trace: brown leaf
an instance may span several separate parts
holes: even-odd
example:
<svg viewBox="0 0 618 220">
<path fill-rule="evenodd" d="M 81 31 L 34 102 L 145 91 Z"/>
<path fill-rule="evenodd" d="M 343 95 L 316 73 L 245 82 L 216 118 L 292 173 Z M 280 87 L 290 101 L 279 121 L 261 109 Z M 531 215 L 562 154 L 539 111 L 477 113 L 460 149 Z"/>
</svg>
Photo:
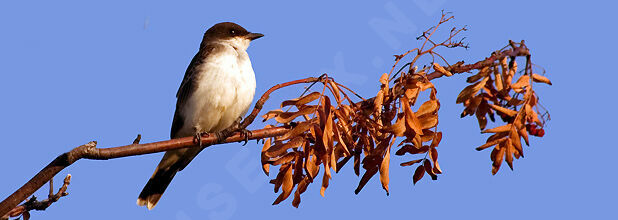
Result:
<svg viewBox="0 0 618 220">
<path fill-rule="evenodd" d="M 552 85 L 551 81 L 547 78 L 543 76 L 533 73 L 532 76 L 533 81 L 536 82 L 546 83 L 547 84 Z"/>
<path fill-rule="evenodd" d="M 410 166 L 417 163 L 422 161 L 424 159 L 416 159 L 418 160 L 414 160 L 406 162 L 400 164 L 400 166 Z"/>
<path fill-rule="evenodd" d="M 282 113 L 283 113 L 283 111 L 279 109 L 275 110 L 272 110 L 268 112 L 261 117 L 263 117 L 263 121 L 266 121 L 277 116 Z"/>
<path fill-rule="evenodd" d="M 409 99 L 410 100 L 412 100 L 416 99 L 420 91 L 419 88 L 415 88 L 411 89 L 406 89 L 405 92 L 405 97 Z"/>
<path fill-rule="evenodd" d="M 298 208 L 299 205 L 301 201 L 300 195 L 305 192 L 307 187 L 309 183 L 309 178 L 305 177 L 297 186 L 297 188 L 295 192 L 294 197 L 292 204 L 294 207 Z"/>
<path fill-rule="evenodd" d="M 530 81 L 530 77 L 527 75 L 522 75 L 517 81 L 517 82 L 511 85 L 511 88 L 516 89 L 521 89 L 526 86 L 528 86 Z"/>
<path fill-rule="evenodd" d="M 426 159 L 425 158 L 423 165 L 425 172 L 431 176 L 432 180 L 436 180 L 437 178 L 437 176 L 434 172 L 433 174 L 433 169 L 430 161 Z"/>
<path fill-rule="evenodd" d="M 390 126 L 386 129 L 387 131 L 393 133 L 394 135 L 399 137 L 404 136 L 404 132 L 406 131 L 405 117 L 401 117 L 397 119 L 396 123 Z"/>
<path fill-rule="evenodd" d="M 422 129 L 427 129 L 435 127 L 438 123 L 438 115 L 432 115 L 426 114 L 421 117 L 418 118 L 419 123 Z"/>
<path fill-rule="evenodd" d="M 303 115 L 311 114 L 315 112 L 315 106 L 302 106 L 300 110 L 296 112 L 283 112 L 278 115 L 274 119 L 279 123 L 284 123 L 282 124 L 288 123 L 292 121 L 296 118 Z"/>
<path fill-rule="evenodd" d="M 453 74 L 445 69 L 441 66 L 438 64 L 434 62 L 433 65 L 433 69 L 437 72 L 439 72 L 447 76 L 448 77 L 452 76 Z"/>
<path fill-rule="evenodd" d="M 276 166 L 279 165 L 288 163 L 296 158 L 297 154 L 297 152 L 290 152 L 274 161 L 272 164 Z"/>
<path fill-rule="evenodd" d="M 469 99 L 475 95 L 480 89 L 484 87 L 486 82 L 488 81 L 489 77 L 486 77 L 482 80 L 474 84 L 468 86 L 463 89 L 458 96 L 456 102 L 457 104 L 461 103 L 466 100 Z"/>
<path fill-rule="evenodd" d="M 433 148 L 437 147 L 441 141 L 442 137 L 442 132 L 437 132 L 433 139 L 430 147 Z"/>
<path fill-rule="evenodd" d="M 493 73 L 494 73 L 496 89 L 499 91 L 502 91 L 504 89 L 502 76 L 497 67 L 495 65 L 493 68 Z"/>
<path fill-rule="evenodd" d="M 317 156 L 311 153 L 305 163 L 305 168 L 307 175 L 310 179 L 312 182 L 315 177 L 316 177 L 318 173 L 320 168 L 317 163 Z"/>
<path fill-rule="evenodd" d="M 286 140 L 292 137 L 295 137 L 307 131 L 311 128 L 312 124 L 316 122 L 316 121 L 317 120 L 313 119 L 309 121 L 304 121 L 300 122 L 291 130 L 282 136 L 281 136 L 276 139 L 281 140 Z"/>
<path fill-rule="evenodd" d="M 442 171 L 439 165 L 438 161 L 434 161 L 434 165 L 433 172 L 437 174 L 442 174 Z"/>
<path fill-rule="evenodd" d="M 426 114 L 433 114 L 438 111 L 439 103 L 437 100 L 429 100 L 425 102 L 424 102 L 415 113 L 418 117 L 421 117 Z"/>
<path fill-rule="evenodd" d="M 502 138 L 489 141 L 482 145 L 476 148 L 477 151 L 481 151 L 482 150 L 490 147 L 500 143 L 506 141 L 507 138 L 504 137 Z"/>
<path fill-rule="evenodd" d="M 510 131 L 513 125 L 511 124 L 507 124 L 505 125 L 489 129 L 484 130 L 480 133 L 495 133 L 506 132 Z"/>
<path fill-rule="evenodd" d="M 413 184 L 415 184 L 423 177 L 425 172 L 424 167 L 425 166 L 422 165 L 418 166 L 414 173 L 413 178 Z"/>
<path fill-rule="evenodd" d="M 489 71 L 489 67 L 484 67 L 476 74 L 472 76 L 468 77 L 466 81 L 469 83 L 473 83 L 484 77 L 488 76 Z"/>
<path fill-rule="evenodd" d="M 429 156 L 430 158 L 434 163 L 437 162 L 438 157 L 438 153 L 436 149 L 434 148 L 430 148 L 429 152 Z"/>
<path fill-rule="evenodd" d="M 523 151 L 520 138 L 519 133 L 515 127 L 516 126 L 513 126 L 510 132 L 510 144 L 507 145 L 512 145 L 512 147 L 521 154 L 523 154 Z M 511 168 L 512 169 L 512 165 L 509 165 Z"/>
<path fill-rule="evenodd" d="M 389 175 L 390 155 L 390 147 L 387 147 L 384 158 L 383 158 L 379 168 L 380 176 L 380 180 L 383 188 L 386 192 L 388 196 L 389 193 L 388 185 L 389 183 Z"/>
<path fill-rule="evenodd" d="M 288 100 L 287 100 L 281 103 L 281 107 L 290 106 L 290 105 L 301 106 L 311 102 L 319 98 L 320 98 L 321 94 L 320 92 L 314 92 L 299 98 Z"/>
<path fill-rule="evenodd" d="M 278 197 L 273 203 L 273 205 L 279 204 L 279 203 L 287 198 L 291 193 L 293 186 L 294 186 L 292 176 L 292 168 L 288 166 L 285 172 L 282 182 L 281 189 L 282 187 L 282 192 Z"/>
<path fill-rule="evenodd" d="M 363 176 L 362 176 L 358 186 L 357 187 L 356 191 L 355 189 L 355 194 L 358 194 L 370 179 L 378 172 L 378 168 L 376 167 L 366 171 Z"/>
<path fill-rule="evenodd" d="M 518 130 L 519 135 L 524 139 L 526 145 L 529 146 L 528 133 L 526 128 L 525 126 L 523 127 L 522 128 Z M 523 156 L 523 153 L 522 154 Z"/>
<path fill-rule="evenodd" d="M 497 105 L 491 104 L 489 104 L 492 108 L 499 112 L 501 112 L 511 117 L 515 116 L 517 113 L 517 111 L 516 111 L 502 107 Z"/>
<path fill-rule="evenodd" d="M 418 120 L 413 111 L 411 110 L 408 99 L 402 96 L 401 100 L 404 111 L 404 113 L 406 120 L 406 125 L 413 130 L 416 134 L 421 135 L 423 134 L 422 129 Z"/>
<path fill-rule="evenodd" d="M 505 160 L 507 163 L 510 169 L 513 170 L 513 154 L 515 149 L 511 143 L 510 139 L 506 141 L 505 148 L 505 156 L 506 156 Z"/>
<path fill-rule="evenodd" d="M 389 75 L 386 73 L 382 73 L 384 74 L 380 77 L 379 82 L 383 85 L 387 85 L 389 82 Z"/>
<path fill-rule="evenodd" d="M 495 175 L 499 169 L 504 158 L 505 148 L 507 147 L 503 144 L 509 141 L 507 138 L 507 141 L 503 142 L 495 148 L 494 149 L 495 152 L 496 151 L 495 155 L 492 151 L 493 166 L 492 164 L 492 175 Z"/>
<path fill-rule="evenodd" d="M 342 101 L 341 96 L 341 92 L 338 86 L 331 80 L 328 81 L 328 82 L 333 91 L 332 92 L 337 102 L 340 103 Z"/>
<path fill-rule="evenodd" d="M 272 158 L 281 155 L 287 151 L 287 149 L 294 148 L 296 148 L 300 146 L 304 143 L 305 139 L 302 137 L 295 137 L 286 143 L 274 144 L 276 145 L 270 147 L 265 153 L 265 155 Z"/>
<path fill-rule="evenodd" d="M 264 140 L 264 144 L 261 153 L 261 160 L 263 172 L 268 176 L 269 174 L 269 167 L 270 165 L 266 162 L 268 161 L 268 157 L 265 154 L 265 153 L 271 146 L 271 138 L 267 138 Z"/>
<path fill-rule="evenodd" d="M 326 172 L 323 176 L 321 189 L 320 192 L 321 196 L 324 197 L 325 197 L 325 191 L 327 188 L 329 184 L 330 174 L 329 176 Z M 327 167 L 326 169 L 328 169 Z"/>
</svg>

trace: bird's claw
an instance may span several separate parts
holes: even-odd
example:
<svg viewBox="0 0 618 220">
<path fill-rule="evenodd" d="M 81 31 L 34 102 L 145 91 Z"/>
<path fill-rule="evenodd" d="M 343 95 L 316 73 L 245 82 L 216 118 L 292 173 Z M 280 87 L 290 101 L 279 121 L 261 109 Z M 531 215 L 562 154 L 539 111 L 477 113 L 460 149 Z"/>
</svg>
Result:
<svg viewBox="0 0 618 220">
<path fill-rule="evenodd" d="M 253 132 L 244 128 L 239 128 L 239 130 L 240 136 L 244 138 L 243 141 L 244 141 L 243 146 L 244 146 L 248 143 L 249 139 L 253 134 L 251 133 Z"/>
<path fill-rule="evenodd" d="M 196 132 L 193 137 L 193 143 L 200 146 L 202 145 L 201 139 L 202 135 L 202 133 L 198 132 Z"/>
</svg>

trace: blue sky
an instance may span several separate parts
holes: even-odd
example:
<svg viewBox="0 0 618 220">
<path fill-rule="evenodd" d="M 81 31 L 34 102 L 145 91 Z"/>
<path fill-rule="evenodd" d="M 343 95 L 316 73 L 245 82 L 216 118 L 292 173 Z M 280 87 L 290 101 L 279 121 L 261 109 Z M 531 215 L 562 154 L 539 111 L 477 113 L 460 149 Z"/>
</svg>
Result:
<svg viewBox="0 0 618 220">
<path fill-rule="evenodd" d="M 496 176 L 491 175 L 490 151 L 477 152 L 473 149 L 484 142 L 474 118 L 458 118 L 463 107 L 455 104 L 456 95 L 465 85 L 465 75 L 435 80 L 442 106 L 439 126 L 445 135 L 439 151 L 443 173 L 436 182 L 426 178 L 412 186 L 412 169 L 395 165 L 408 158 L 392 158 L 390 196 L 386 196 L 376 177 L 357 196 L 353 193 L 359 180 L 349 167 L 333 177 L 324 199 L 319 194 L 319 184 L 311 185 L 303 196 L 300 209 L 292 208 L 290 199 L 277 206 L 270 205 L 277 196 L 259 166 L 259 146 L 252 142 L 243 147 L 238 144 L 227 144 L 206 149 L 177 177 L 153 211 L 135 205 L 135 200 L 163 154 L 157 154 L 104 161 L 80 161 L 62 172 L 56 182 L 68 173 L 74 175 L 67 196 L 44 212 L 32 212 L 34 219 L 110 219 L 248 219 L 285 218 L 299 219 L 355 217 L 360 218 L 386 217 L 451 219 L 456 218 L 551 219 L 610 218 L 618 193 L 614 159 L 618 151 L 611 138 L 615 132 L 614 101 L 616 36 L 615 23 L 611 17 L 617 8 L 615 2 L 485 1 L 474 4 L 451 0 L 392 0 L 367 3 L 323 1 L 309 3 L 263 2 L 149 1 L 108 1 L 97 3 L 78 1 L 3 1 L 0 5 L 0 146 L 0 197 L 5 198 L 59 154 L 92 140 L 97 140 L 100 148 L 129 144 L 138 133 L 143 135 L 142 143 L 168 139 L 176 91 L 188 64 L 198 48 L 203 32 L 216 22 L 231 21 L 267 36 L 254 42 L 249 49 L 257 79 L 257 95 L 276 83 L 327 73 L 366 96 L 375 96 L 379 76 L 390 69 L 394 56 L 420 45 L 414 38 L 437 21 L 441 9 L 454 12 L 456 25 L 468 25 L 470 30 L 465 34 L 470 50 L 443 50 L 442 54 L 452 61 L 476 61 L 503 47 L 510 40 L 526 40 L 534 62 L 545 68 L 554 86 L 537 86 L 542 103 L 550 110 L 552 118 L 544 138 L 532 138 L 530 147 L 525 148 L 525 158 L 516 161 L 514 172 L 504 166 Z M 299 92 L 292 89 L 273 95 L 272 100 L 291 98 Z M 36 196 L 44 197 L 48 188 L 43 188 Z M 277 102 L 268 102 L 267 108 L 276 108 Z M 401 31 L 388 31 L 388 27 L 399 27 Z M 250 128 L 261 128 L 264 124 L 256 123 Z"/>
</svg>

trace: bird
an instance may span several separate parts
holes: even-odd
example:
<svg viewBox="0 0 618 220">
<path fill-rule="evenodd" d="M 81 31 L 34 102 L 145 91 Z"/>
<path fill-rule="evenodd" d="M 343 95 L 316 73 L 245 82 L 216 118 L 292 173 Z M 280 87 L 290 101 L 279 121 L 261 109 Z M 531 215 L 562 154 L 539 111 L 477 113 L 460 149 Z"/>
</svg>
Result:
<svg viewBox="0 0 618 220">
<path fill-rule="evenodd" d="M 221 132 L 239 122 L 240 118 L 246 114 L 253 100 L 256 87 L 255 74 L 249 57 L 246 51 L 251 41 L 263 37 L 263 34 L 250 32 L 241 26 L 232 22 L 222 22 L 214 25 L 205 32 L 198 51 L 189 64 L 176 95 L 177 99 L 170 135 L 171 139 L 193 136 L 198 139 L 199 147 L 187 148 L 167 151 L 156 168 L 153 174 L 139 195 L 137 201 L 137 205 L 146 206 L 149 210 L 153 209 L 176 174 L 187 166 L 206 146 L 201 146 L 199 139 L 203 133 L 214 133 Z"/>
</svg>

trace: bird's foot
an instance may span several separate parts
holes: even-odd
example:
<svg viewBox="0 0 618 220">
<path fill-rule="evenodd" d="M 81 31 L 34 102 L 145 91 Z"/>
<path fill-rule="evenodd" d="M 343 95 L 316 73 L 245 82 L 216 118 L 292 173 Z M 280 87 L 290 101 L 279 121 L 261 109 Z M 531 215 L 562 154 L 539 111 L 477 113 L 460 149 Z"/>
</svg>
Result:
<svg viewBox="0 0 618 220">
<path fill-rule="evenodd" d="M 244 141 L 243 146 L 244 146 L 248 143 L 249 139 L 253 134 L 251 133 L 253 132 L 245 128 L 238 128 L 238 130 L 241 136 L 241 137 L 245 138 L 242 140 Z"/>
<path fill-rule="evenodd" d="M 194 144 L 199 145 L 197 146 L 203 147 L 202 140 L 202 136 L 209 133 L 204 132 L 195 132 L 193 139 Z"/>
<path fill-rule="evenodd" d="M 221 143 L 227 139 L 233 131 L 232 131 L 228 129 L 224 129 L 226 130 L 219 131 L 214 133 L 215 137 L 216 137 L 216 141 L 217 143 Z"/>
<path fill-rule="evenodd" d="M 238 131 L 240 134 L 240 136 L 244 138 L 243 141 L 244 141 L 243 146 L 247 144 L 249 139 L 252 135 L 252 133 L 251 131 L 241 127 L 242 117 L 238 117 L 231 127 L 234 131 Z"/>
</svg>

